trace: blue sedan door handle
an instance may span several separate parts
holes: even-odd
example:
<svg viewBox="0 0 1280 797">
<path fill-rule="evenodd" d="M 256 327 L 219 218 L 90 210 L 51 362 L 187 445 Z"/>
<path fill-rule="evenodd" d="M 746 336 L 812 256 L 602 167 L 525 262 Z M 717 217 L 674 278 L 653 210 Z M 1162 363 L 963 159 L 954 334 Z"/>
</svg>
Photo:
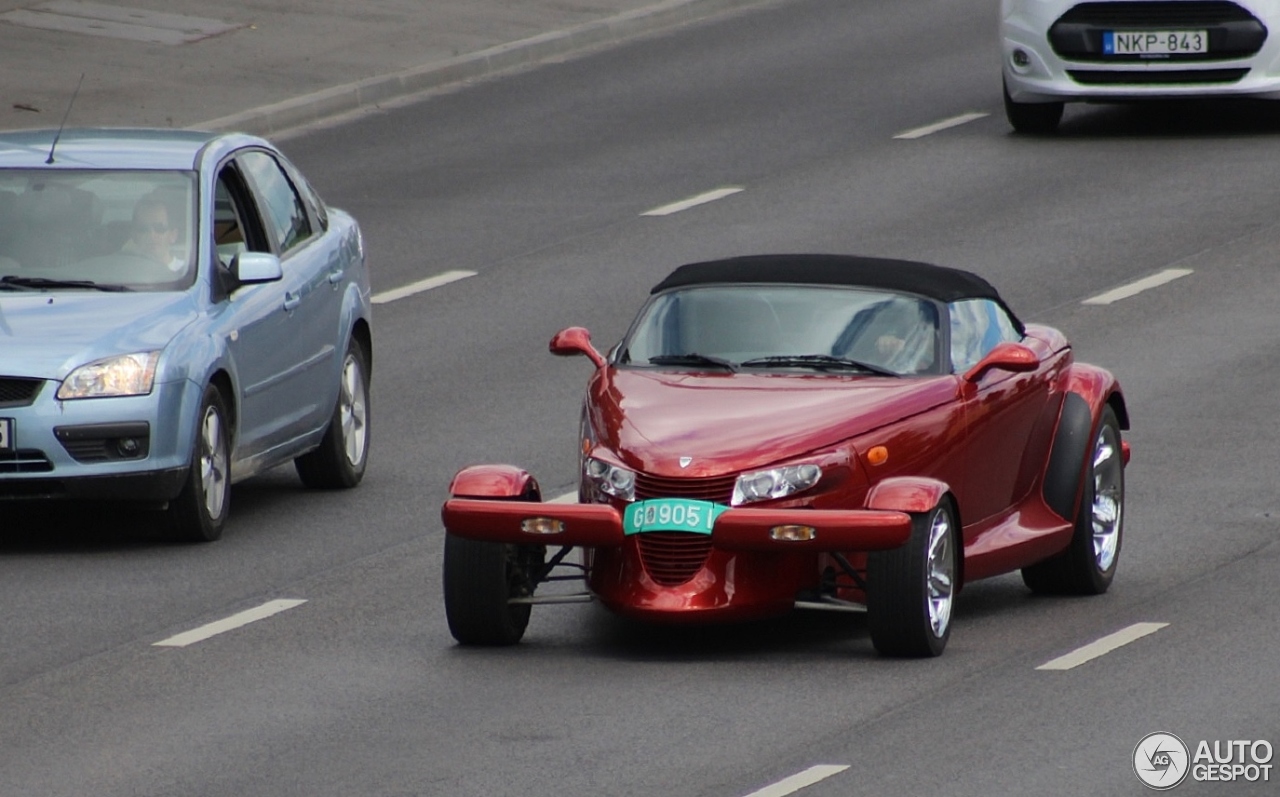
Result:
<svg viewBox="0 0 1280 797">
<path fill-rule="evenodd" d="M 285 296 L 285 300 L 283 306 L 285 311 L 291 311 L 298 307 L 301 302 L 301 295 L 294 292 L 287 292 Z"/>
</svg>

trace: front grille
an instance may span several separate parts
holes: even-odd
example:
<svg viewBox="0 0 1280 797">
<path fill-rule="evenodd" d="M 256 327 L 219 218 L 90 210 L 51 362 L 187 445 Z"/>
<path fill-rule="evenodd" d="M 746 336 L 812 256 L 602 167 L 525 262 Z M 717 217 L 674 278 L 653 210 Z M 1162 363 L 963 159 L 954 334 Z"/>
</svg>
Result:
<svg viewBox="0 0 1280 797">
<path fill-rule="evenodd" d="M 729 505 L 738 474 L 723 476 L 700 478 L 660 477 L 642 473 L 636 473 L 635 496 L 637 500 L 674 497 L 704 500 Z"/>
<path fill-rule="evenodd" d="M 1076 61 L 1113 62 L 1157 60 L 1171 62 L 1224 60 L 1250 57 L 1260 51 L 1268 36 L 1267 27 L 1246 9 L 1232 2 L 1087 2 L 1073 7 L 1049 27 L 1048 37 L 1053 50 L 1062 57 Z M 1153 55 L 1134 54 L 1106 55 L 1103 49 L 1104 31 L 1165 31 L 1206 30 L 1208 52 Z"/>
<path fill-rule="evenodd" d="M 27 449 L 0 453 L 0 474 L 33 473 L 40 473 L 52 471 L 53 465 L 42 451 Z"/>
<path fill-rule="evenodd" d="M 1180 85 L 1228 84 L 1240 81 L 1248 72 L 1247 68 L 1234 69 L 1137 71 L 1103 70 L 1068 70 L 1068 75 L 1075 81 L 1084 85 Z"/>
<path fill-rule="evenodd" d="M 13 377 L 0 377 L 0 408 L 9 407 L 27 406 L 33 403 L 43 384 L 43 380 Z"/>
<path fill-rule="evenodd" d="M 1210 0 L 1197 2 L 1178 1 L 1164 2 L 1087 2 L 1076 5 L 1059 18 L 1059 22 L 1115 27 L 1143 28 L 1148 27 L 1168 28 L 1175 27 L 1200 27 L 1231 22 L 1258 21 L 1249 11 L 1233 2 L 1221 0 Z"/>
<path fill-rule="evenodd" d="M 712 547 L 710 535 L 680 532 L 648 532 L 636 535 L 641 561 L 645 570 L 656 583 L 669 587 L 678 586 L 690 580 L 704 565 Z"/>
</svg>

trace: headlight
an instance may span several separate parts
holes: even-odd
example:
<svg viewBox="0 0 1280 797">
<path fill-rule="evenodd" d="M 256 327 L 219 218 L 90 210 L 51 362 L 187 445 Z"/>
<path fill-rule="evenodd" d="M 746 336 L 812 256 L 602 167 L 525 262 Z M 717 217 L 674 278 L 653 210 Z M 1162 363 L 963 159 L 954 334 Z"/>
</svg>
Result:
<svg viewBox="0 0 1280 797">
<path fill-rule="evenodd" d="M 822 471 L 819 466 L 812 464 L 803 464 L 741 474 L 736 481 L 731 502 L 735 506 L 747 503 L 784 497 L 811 487 L 819 481 Z"/>
<path fill-rule="evenodd" d="M 77 368 L 69 374 L 57 392 L 56 398 L 62 400 L 103 397 L 146 395 L 152 391 L 156 367 L 160 352 L 152 351 L 117 356 L 96 361 Z"/>
<path fill-rule="evenodd" d="M 635 473 L 631 471 L 594 458 L 589 457 L 585 460 L 584 469 L 585 476 L 601 492 L 629 501 L 634 500 Z"/>
</svg>

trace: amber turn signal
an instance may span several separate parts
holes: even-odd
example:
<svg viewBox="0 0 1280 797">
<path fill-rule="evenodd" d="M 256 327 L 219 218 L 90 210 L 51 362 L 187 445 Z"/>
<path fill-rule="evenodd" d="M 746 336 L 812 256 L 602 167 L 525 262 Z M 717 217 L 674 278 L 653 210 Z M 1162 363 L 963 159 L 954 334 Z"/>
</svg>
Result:
<svg viewBox="0 0 1280 797">
<path fill-rule="evenodd" d="M 521 520 L 521 530 L 526 533 L 543 535 L 548 534 L 558 534 L 564 532 L 564 525 L 562 521 L 557 519 L 544 517 L 532 517 Z"/>
<path fill-rule="evenodd" d="M 816 528 L 803 525 L 782 525 L 771 528 L 769 532 L 770 537 L 776 541 L 808 541 L 816 538 Z"/>
</svg>

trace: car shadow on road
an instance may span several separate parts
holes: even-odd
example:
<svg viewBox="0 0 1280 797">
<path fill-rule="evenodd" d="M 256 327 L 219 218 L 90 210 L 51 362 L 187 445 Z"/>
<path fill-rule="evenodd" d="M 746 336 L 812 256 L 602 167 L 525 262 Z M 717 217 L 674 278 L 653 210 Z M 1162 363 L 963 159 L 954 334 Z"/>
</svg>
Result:
<svg viewBox="0 0 1280 797">
<path fill-rule="evenodd" d="M 534 650 L 550 656 L 585 654 L 628 661 L 674 662 L 710 662 L 768 658 L 789 659 L 794 657 L 881 660 L 870 641 L 865 613 L 796 610 L 777 618 L 729 623 L 677 625 L 641 622 L 616 615 L 597 605 L 583 612 L 571 636 L 540 626 L 522 643 L 522 655 L 537 655 Z M 956 598 L 953 634 L 993 625 L 1009 625 L 1052 609 L 1053 602 L 1078 599 L 1040 596 L 1029 591 L 1016 573 L 971 583 Z"/>
<path fill-rule="evenodd" d="M 1280 101 L 1246 100 L 1207 100 L 1149 101 L 1118 104 L 1068 104 L 1061 124 L 1056 135 L 1041 137 L 1045 139 L 1150 138 L 1197 138 L 1271 136 L 1280 134 Z"/>
<path fill-rule="evenodd" d="M 585 631 L 595 654 L 635 661 L 720 661 L 747 658 L 755 659 L 772 654 L 788 656 L 828 653 L 841 658 L 862 654 L 874 656 L 867 634 L 865 614 L 793 610 L 789 615 L 769 619 L 707 625 L 673 625 L 646 623 L 612 615 L 602 610 L 594 613 Z"/>
<path fill-rule="evenodd" d="M 104 501 L 33 501 L 8 502 L 0 505 L 0 556 L 39 553 L 85 553 L 199 544 L 174 541 L 171 536 L 168 517 L 160 506 Z M 279 468 L 238 484 L 231 490 L 231 512 L 224 535 L 237 534 L 237 517 L 246 518 L 260 512 L 287 512 L 290 504 L 286 497 L 308 491 L 290 468 Z"/>
<path fill-rule="evenodd" d="M 24 502 L 2 506 L 0 514 L 0 556 L 52 552 L 80 553 L 152 547 L 165 538 L 165 516 L 158 511 L 103 502 Z"/>
</svg>

